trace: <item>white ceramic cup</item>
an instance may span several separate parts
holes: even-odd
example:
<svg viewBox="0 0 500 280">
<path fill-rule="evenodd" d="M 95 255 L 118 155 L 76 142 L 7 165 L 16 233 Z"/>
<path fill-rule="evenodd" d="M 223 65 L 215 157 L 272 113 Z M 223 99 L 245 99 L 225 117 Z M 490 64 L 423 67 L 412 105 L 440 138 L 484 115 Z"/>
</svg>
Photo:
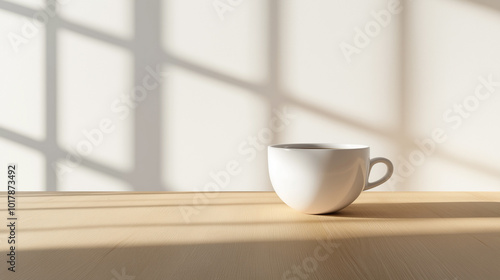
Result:
<svg viewBox="0 0 500 280">
<path fill-rule="evenodd" d="M 390 160 L 383 158 L 376 158 L 370 159 L 370 148 L 364 145 L 342 144 L 321 144 L 306 143 L 302 144 L 284 144 L 268 146 L 269 174 L 273 187 L 279 197 L 289 206 L 299 211 L 310 214 L 321 214 L 334 212 L 342 209 L 349 205 L 359 196 L 361 192 L 375 187 L 387 181 L 393 173 L 393 166 Z M 382 178 L 374 182 L 368 182 L 370 170 L 377 163 L 384 163 L 387 167 L 387 172 Z"/>
</svg>

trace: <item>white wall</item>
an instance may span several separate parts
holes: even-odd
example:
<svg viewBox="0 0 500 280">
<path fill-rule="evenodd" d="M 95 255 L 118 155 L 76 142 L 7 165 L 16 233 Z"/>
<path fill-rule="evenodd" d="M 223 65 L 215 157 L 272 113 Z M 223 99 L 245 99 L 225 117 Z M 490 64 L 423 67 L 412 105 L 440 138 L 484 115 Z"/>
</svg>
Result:
<svg viewBox="0 0 500 280">
<path fill-rule="evenodd" d="M 372 156 L 387 156 L 396 164 L 395 178 L 377 190 L 500 191 L 500 75 L 500 4 L 493 0 L 422 0 L 399 3 L 395 0 L 350 1 L 344 0 L 287 1 L 245 0 L 155 0 L 141 1 L 105 0 L 59 0 L 56 12 L 42 0 L 0 1 L 0 167 L 15 161 L 19 166 L 19 189 L 24 190 L 202 190 L 228 165 L 238 163 L 241 171 L 230 179 L 224 190 L 271 190 L 267 169 L 265 145 L 269 143 L 302 142 L 361 143 L 371 145 Z M 384 170 L 377 166 L 372 177 L 380 176 Z M 499 82 L 488 87 L 483 86 L 488 79 Z M 415 144 L 426 142 L 427 151 Z M 48 20 L 41 25 L 32 18 Z M 268 133 L 275 129 L 272 140 Z"/>
</svg>

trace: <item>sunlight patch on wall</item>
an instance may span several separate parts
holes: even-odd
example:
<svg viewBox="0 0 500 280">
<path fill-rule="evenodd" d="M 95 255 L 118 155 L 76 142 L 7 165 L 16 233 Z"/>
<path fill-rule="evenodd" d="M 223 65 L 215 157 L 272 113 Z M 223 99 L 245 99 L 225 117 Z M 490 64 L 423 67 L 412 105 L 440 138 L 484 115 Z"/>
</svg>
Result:
<svg viewBox="0 0 500 280">
<path fill-rule="evenodd" d="M 163 33 L 162 38 L 164 49 L 169 53 L 203 67 L 207 67 L 215 71 L 249 81 L 256 82 L 264 82 L 266 73 L 266 17 L 265 13 L 266 1 L 261 0 L 253 1 L 243 1 L 241 5 L 226 14 L 224 20 L 220 19 L 213 6 L 214 1 L 163 1 L 162 20 Z"/>
<path fill-rule="evenodd" d="M 434 127 L 442 127 L 449 139 L 439 147 L 440 151 L 453 156 L 458 163 L 456 166 L 451 162 L 434 161 L 433 167 L 443 163 L 443 168 L 426 168 L 427 173 L 424 178 L 430 179 L 437 178 L 434 185 L 442 185 L 452 187 L 452 181 L 459 187 L 469 186 L 473 190 L 498 184 L 480 172 L 466 169 L 467 163 L 477 163 L 487 169 L 494 169 L 500 166 L 499 150 L 497 146 L 500 141 L 500 131 L 498 127 L 500 120 L 500 57 L 500 45 L 500 12 L 475 1 L 438 1 L 424 0 L 415 2 L 409 17 L 409 31 L 413 40 L 408 53 L 410 93 L 409 128 L 414 135 L 429 135 Z M 440 170 L 450 170 L 444 176 Z"/>
<path fill-rule="evenodd" d="M 238 176 L 232 177 L 227 189 L 236 190 L 242 189 L 249 190 L 260 190 L 268 188 L 267 177 L 261 175 L 267 174 L 265 143 L 260 146 L 260 150 L 252 148 L 249 144 L 245 144 L 249 137 L 254 137 L 263 128 L 268 126 L 267 122 L 271 111 L 265 99 L 257 94 L 244 89 L 235 87 L 191 72 L 175 68 L 169 68 L 169 78 L 164 90 L 165 100 L 163 105 L 164 119 L 163 135 L 165 148 L 163 156 L 164 166 L 163 180 L 168 190 L 202 190 L 204 185 L 211 180 L 210 173 L 225 169 L 228 162 L 234 160 L 240 162 L 242 170 Z M 255 150 L 254 156 L 250 150 Z M 239 153 L 239 149 L 246 150 Z"/>
<path fill-rule="evenodd" d="M 313 4 L 307 1 L 283 1 L 282 20 L 282 40 L 280 52 L 283 58 L 281 67 L 283 86 L 286 94 L 296 99 L 365 123 L 385 129 L 392 129 L 398 125 L 401 74 L 400 65 L 401 61 L 399 49 L 400 14 L 394 14 L 389 16 L 385 27 L 373 28 L 369 28 L 373 22 L 377 23 L 372 14 L 387 10 L 387 1 L 351 1 L 348 6 L 345 1 L 317 1 Z M 353 53 L 347 58 L 340 47 L 343 42 L 358 49 L 359 53 Z M 362 37 L 356 29 L 365 34 L 366 46 L 354 43 Z M 367 29 L 373 30 L 373 36 L 368 35 Z"/>
<path fill-rule="evenodd" d="M 415 173 L 407 181 L 404 188 L 405 191 L 500 191 L 500 172 L 493 173 L 491 170 L 498 170 L 498 166 L 490 166 L 487 170 L 477 166 L 473 168 L 466 163 L 470 163 L 443 159 L 438 155 L 430 158 L 421 166 L 416 168 Z M 475 164 L 471 162 L 472 166 Z"/>
<path fill-rule="evenodd" d="M 0 168 L 4 173 L 6 179 L 7 173 L 7 164 L 13 163 L 17 164 L 17 186 L 16 191 L 42 191 L 46 190 L 45 181 L 45 174 L 46 168 L 44 155 L 40 152 L 23 145 L 22 144 L 9 141 L 3 138 L 0 138 Z M 7 191 L 6 183 L 2 183 L 0 186 L 0 191 Z"/>
<path fill-rule="evenodd" d="M 132 75 L 132 58 L 127 51 L 111 45 L 69 32 L 61 32 L 60 43 L 58 77 L 59 84 L 58 125 L 58 141 L 61 146 L 72 153 L 88 158 L 121 171 L 127 171 L 133 168 L 133 106 L 130 102 L 133 88 Z"/>
<path fill-rule="evenodd" d="M 497 35 L 500 31 L 500 23 L 499 12 L 472 1 L 440 1 L 424 0 L 414 1 L 411 11 L 408 15 L 408 36 L 412 39 L 412 43 L 408 44 L 407 59 L 408 71 L 407 75 L 409 103 L 408 111 L 409 123 L 412 133 L 419 134 L 428 133 L 429 129 L 437 125 L 454 126 L 457 121 L 444 119 L 443 114 L 447 114 L 447 119 L 453 119 L 458 113 L 459 108 L 454 108 L 455 104 L 464 107 L 463 101 L 469 98 L 473 98 L 479 85 L 479 94 L 489 94 L 480 79 L 487 79 L 491 74 L 494 81 L 500 81 L 500 39 Z M 471 120 L 477 115 L 486 113 L 497 120 L 500 116 L 498 110 L 492 111 L 488 104 L 500 104 L 500 87 L 496 87 L 496 92 L 482 102 L 478 107 L 474 108 L 473 117 L 466 117 Z M 490 126 L 482 124 L 469 131 L 489 138 L 494 135 L 493 131 Z M 474 100 L 469 100 L 473 106 Z M 464 114 L 468 115 L 467 109 Z M 425 17 L 425 21 L 420 20 Z"/>
<path fill-rule="evenodd" d="M 83 166 L 79 166 L 78 168 L 73 169 L 71 173 L 66 174 L 63 179 L 64 180 L 59 181 L 60 186 L 58 186 L 58 190 L 63 191 L 130 191 L 134 189 L 124 181 L 105 174 L 101 172 L 93 170 Z"/>
<path fill-rule="evenodd" d="M 0 33 L 7 35 L 0 38 L 0 76 L 3 77 L 0 87 L 0 127 L 13 132 L 30 138 L 34 140 L 42 140 L 46 137 L 45 130 L 45 70 L 45 31 L 43 27 L 37 28 L 33 36 L 28 39 L 24 37 L 22 30 L 25 23 L 29 22 L 29 18 L 21 17 L 9 12 L 0 10 Z M 14 42 L 24 42 L 19 44 L 12 44 L 9 38 L 13 33 L 16 39 Z"/>
</svg>

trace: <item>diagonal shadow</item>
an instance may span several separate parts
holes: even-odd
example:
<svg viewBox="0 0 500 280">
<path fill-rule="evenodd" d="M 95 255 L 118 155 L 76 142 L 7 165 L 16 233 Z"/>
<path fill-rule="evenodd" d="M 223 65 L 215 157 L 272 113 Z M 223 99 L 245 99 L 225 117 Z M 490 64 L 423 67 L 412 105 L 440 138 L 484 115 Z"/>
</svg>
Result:
<svg viewBox="0 0 500 280">
<path fill-rule="evenodd" d="M 250 91 L 257 94 L 263 94 L 265 87 L 260 85 L 237 78 L 200 65 L 188 60 L 189 59 L 179 57 L 174 54 L 171 54 L 164 52 L 161 56 L 165 62 L 195 73 L 226 83 L 236 87 L 239 87 Z"/>
<path fill-rule="evenodd" d="M 126 49 L 131 50 L 133 49 L 133 42 L 118 37 L 111 34 L 107 34 L 99 30 L 92 29 L 60 18 L 60 27 L 65 29 L 79 34 L 85 36 L 104 42 Z"/>
<path fill-rule="evenodd" d="M 46 141 L 41 142 L 11 131 L 1 128 L 0 129 L 0 137 L 4 138 L 17 143 L 35 150 L 41 151 L 45 154 L 50 153 L 54 159 L 54 160 L 68 158 L 75 158 L 79 157 L 75 153 L 65 150 L 64 150 L 57 146 L 51 145 Z M 79 163 L 83 166 L 102 173 L 107 174 L 116 178 L 121 179 L 127 180 L 132 175 L 102 164 L 91 159 L 87 158 Z M 49 163 L 46 168 L 51 169 L 54 162 Z"/>
<path fill-rule="evenodd" d="M 500 1 L 496 0 L 459 0 L 462 1 L 466 1 L 481 5 L 487 8 L 489 8 L 495 10 L 500 10 Z"/>
<path fill-rule="evenodd" d="M 0 9 L 7 10 L 26 17 L 31 18 L 38 10 L 27 7 L 11 2 L 9 2 L 4 0 L 0 0 Z"/>
</svg>

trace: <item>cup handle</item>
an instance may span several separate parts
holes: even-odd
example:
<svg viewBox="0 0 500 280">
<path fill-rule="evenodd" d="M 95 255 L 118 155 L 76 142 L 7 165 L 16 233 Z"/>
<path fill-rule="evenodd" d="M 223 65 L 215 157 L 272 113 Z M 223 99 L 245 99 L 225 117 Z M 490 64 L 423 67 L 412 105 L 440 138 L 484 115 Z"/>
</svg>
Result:
<svg viewBox="0 0 500 280">
<path fill-rule="evenodd" d="M 384 163 L 387 167 L 387 171 L 385 175 L 381 178 L 378 180 L 374 182 L 368 182 L 367 185 L 364 190 L 368 190 L 378 186 L 382 184 L 388 180 L 391 176 L 393 173 L 394 168 L 392 163 L 389 159 L 381 157 L 377 157 L 370 160 L 369 173 L 367 174 L 370 174 L 373 166 L 378 163 Z"/>
</svg>

